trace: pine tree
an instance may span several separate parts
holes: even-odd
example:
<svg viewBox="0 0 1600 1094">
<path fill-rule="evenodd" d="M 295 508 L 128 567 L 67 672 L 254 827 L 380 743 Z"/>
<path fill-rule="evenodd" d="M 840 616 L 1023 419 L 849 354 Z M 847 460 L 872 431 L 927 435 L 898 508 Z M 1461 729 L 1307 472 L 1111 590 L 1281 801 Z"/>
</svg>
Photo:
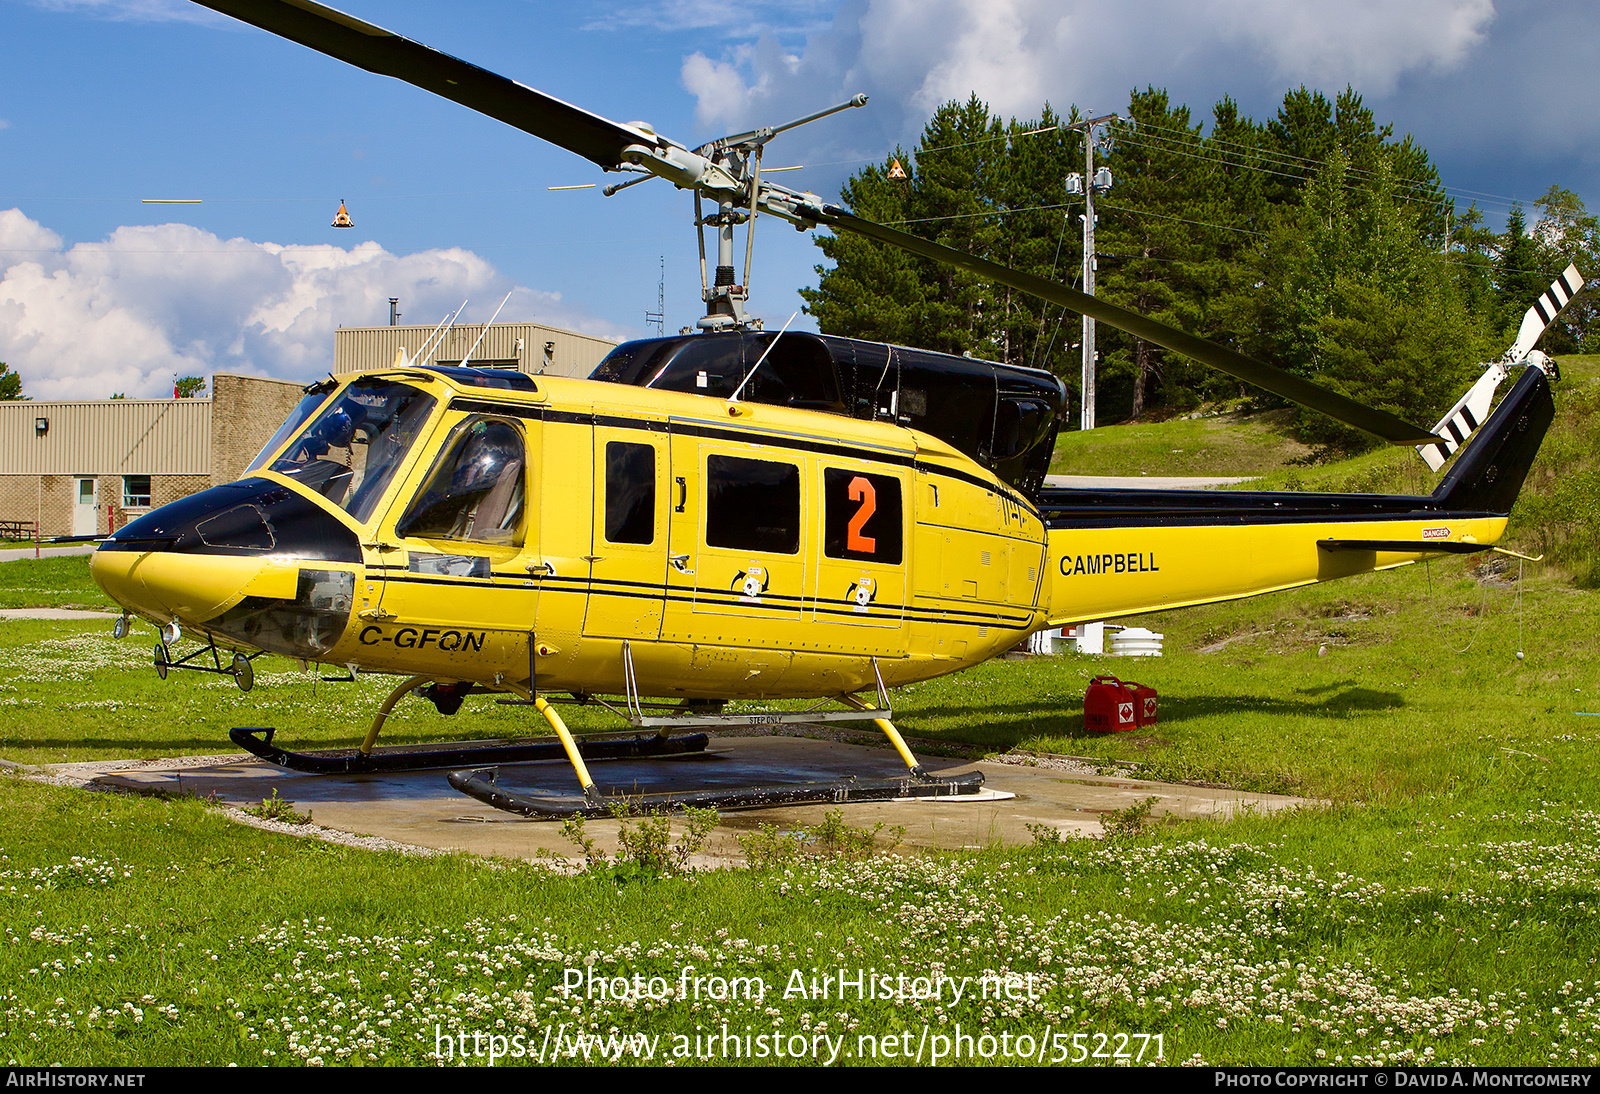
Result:
<svg viewBox="0 0 1600 1094">
<path fill-rule="evenodd" d="M 1077 267 L 1079 249 L 1062 229 L 1060 203 L 1064 178 L 1079 144 L 1076 134 L 1060 130 L 1060 119 L 1046 106 L 1039 121 L 1001 123 L 975 95 L 964 103 L 949 103 L 934 113 L 913 153 L 899 149 L 880 166 L 868 167 L 845 183 L 844 203 L 864 218 L 893 225 L 951 247 L 1050 278 Z M 819 285 L 801 293 L 822 331 L 893 342 L 1023 364 L 1048 364 L 1057 356 L 1052 329 L 1059 326 L 1060 311 L 1007 287 L 992 285 L 974 275 L 853 236 L 818 236 L 817 242 L 834 267 L 817 266 Z M 908 173 L 906 180 L 888 178 L 895 161 Z"/>
<path fill-rule="evenodd" d="M 1381 124 L 1350 87 L 1333 99 L 1302 87 L 1286 94 L 1275 118 L 1258 125 L 1226 98 L 1213 108 L 1210 133 L 1158 88 L 1133 94 L 1126 121 L 1110 128 L 1107 156 L 1117 187 L 1097 201 L 1100 296 L 1272 363 L 1378 400 L 1419 421 L 1442 409 L 1434 384 L 1455 384 L 1460 369 L 1482 358 L 1485 305 L 1520 316 L 1533 296 L 1508 280 L 1517 268 L 1537 269 L 1535 294 L 1549 281 L 1538 242 L 1488 236 L 1474 208 L 1457 219 L 1425 149 Z M 916 148 L 857 173 L 844 188 L 844 201 L 862 215 L 1056 282 L 1075 282 L 1082 262 L 1077 205 L 1063 208 L 1063 181 L 1082 164 L 1082 133 L 1062 130 L 1048 105 L 1037 122 L 1001 121 L 975 96 L 935 111 Z M 861 239 L 822 237 L 817 240 L 834 267 L 818 267 L 819 285 L 804 296 L 824 332 L 881 339 L 1022 364 L 1044 364 L 1075 386 L 1079 356 L 1070 350 L 1079 317 L 1004 287 Z M 1102 326 L 1101 404 L 1107 418 L 1239 391 L 1237 382 Z M 1542 218 L 1548 234 L 1584 239 L 1581 208 L 1554 191 Z M 1305 417 L 1308 435 L 1326 445 L 1362 445 L 1366 439 Z M 887 177 L 897 159 L 910 177 Z"/>
<path fill-rule="evenodd" d="M 1507 221 L 1506 228 L 1499 241 L 1499 254 L 1495 266 L 1495 280 L 1498 302 L 1496 325 L 1507 340 L 1513 337 L 1527 309 L 1547 287 L 1551 279 L 1547 262 L 1538 243 L 1527 233 L 1524 213 L 1521 203 L 1513 203 Z"/>
<path fill-rule="evenodd" d="M 1206 160 L 1202 152 L 1201 126 L 1192 123 L 1188 107 L 1172 107 L 1165 92 L 1150 88 L 1131 97 L 1128 119 L 1109 127 L 1113 150 L 1106 161 L 1113 173 L 1116 188 L 1096 206 L 1105 211 L 1097 244 L 1102 272 L 1096 294 L 1171 326 L 1193 331 L 1201 327 L 1202 260 L 1209 242 L 1205 219 L 1221 213 L 1207 198 Z M 1111 380 L 1122 370 L 1132 379 L 1128 410 L 1134 418 L 1143 414 L 1168 355 L 1150 343 L 1107 331 L 1106 377 Z"/>
<path fill-rule="evenodd" d="M 1583 201 L 1572 191 L 1553 184 L 1536 202 L 1540 217 L 1530 233 L 1538 245 L 1540 253 L 1540 269 L 1547 275 L 1546 285 L 1569 264 L 1575 264 L 1586 277 L 1600 275 L 1600 218 L 1588 214 Z M 1548 353 L 1591 352 L 1600 346 L 1600 306 L 1593 302 L 1593 292 L 1579 295 L 1547 331 L 1540 345 Z M 1532 305 L 1534 298 L 1529 296 L 1523 307 Z"/>
</svg>

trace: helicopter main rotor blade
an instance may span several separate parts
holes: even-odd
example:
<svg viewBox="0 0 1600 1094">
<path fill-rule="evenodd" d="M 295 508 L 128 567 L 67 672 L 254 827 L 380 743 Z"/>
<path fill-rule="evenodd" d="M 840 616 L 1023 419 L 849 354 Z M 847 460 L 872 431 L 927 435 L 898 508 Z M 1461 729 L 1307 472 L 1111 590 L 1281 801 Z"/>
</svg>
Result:
<svg viewBox="0 0 1600 1094">
<path fill-rule="evenodd" d="M 199 4 L 371 72 L 395 78 L 451 100 L 576 153 L 607 169 L 622 164 L 624 149 L 648 140 L 643 134 L 494 73 L 310 0 L 195 0 Z"/>
<path fill-rule="evenodd" d="M 609 170 L 628 164 L 721 201 L 742 199 L 748 185 L 741 169 L 733 169 L 643 128 L 616 123 L 489 71 L 310 0 L 195 0 L 197 3 L 366 70 L 410 83 L 574 152 Z M 1443 439 L 1383 411 L 1366 406 L 1326 388 L 1082 292 L 860 218 L 836 206 L 824 205 L 813 195 L 762 184 L 759 205 L 785 219 L 850 231 L 971 272 L 1091 317 L 1150 342 L 1201 361 L 1232 376 L 1396 444 L 1433 444 Z"/>
<path fill-rule="evenodd" d="M 803 211 L 806 218 L 839 230 L 849 231 L 936 261 L 955 266 L 1091 317 L 1144 340 L 1192 358 L 1257 387 L 1361 429 L 1399 446 L 1437 443 L 1440 438 L 1389 413 L 1365 405 L 1329 389 L 1205 339 L 1196 337 L 1068 286 L 1027 274 L 859 217 L 833 205 L 825 205 L 818 216 L 815 208 Z"/>
</svg>

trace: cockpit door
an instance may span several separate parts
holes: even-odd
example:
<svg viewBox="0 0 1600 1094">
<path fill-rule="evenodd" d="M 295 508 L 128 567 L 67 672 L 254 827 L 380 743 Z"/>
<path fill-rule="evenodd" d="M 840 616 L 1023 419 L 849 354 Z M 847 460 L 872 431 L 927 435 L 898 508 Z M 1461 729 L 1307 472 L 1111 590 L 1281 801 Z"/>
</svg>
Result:
<svg viewBox="0 0 1600 1094">
<path fill-rule="evenodd" d="M 361 645 L 381 648 L 385 660 L 405 671 L 436 675 L 441 679 L 490 680 L 498 673 L 515 680 L 528 678 L 528 636 L 534 628 L 540 587 L 528 561 L 537 555 L 539 526 L 534 518 L 539 489 L 535 463 L 541 426 L 537 420 L 487 414 L 457 414 L 449 416 L 434 434 L 435 456 L 411 474 L 377 534 L 383 586 L 379 607 L 358 635 Z"/>
</svg>

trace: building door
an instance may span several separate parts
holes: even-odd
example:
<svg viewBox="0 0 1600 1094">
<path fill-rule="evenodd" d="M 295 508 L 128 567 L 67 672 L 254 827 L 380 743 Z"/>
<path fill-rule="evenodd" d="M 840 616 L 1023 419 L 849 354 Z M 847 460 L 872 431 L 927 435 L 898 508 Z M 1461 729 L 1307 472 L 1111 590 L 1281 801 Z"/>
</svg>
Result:
<svg viewBox="0 0 1600 1094">
<path fill-rule="evenodd" d="M 96 480 L 91 477 L 81 477 L 76 480 L 76 493 L 73 520 L 73 534 L 81 536 L 93 535 L 98 532 L 96 517 Z"/>
</svg>

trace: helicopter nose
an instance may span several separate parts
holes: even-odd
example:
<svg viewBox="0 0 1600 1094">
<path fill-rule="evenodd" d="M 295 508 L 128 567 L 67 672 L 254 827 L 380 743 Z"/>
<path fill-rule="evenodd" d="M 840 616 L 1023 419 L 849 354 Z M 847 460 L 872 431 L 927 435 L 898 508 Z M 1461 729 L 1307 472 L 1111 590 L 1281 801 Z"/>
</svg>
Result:
<svg viewBox="0 0 1600 1094">
<path fill-rule="evenodd" d="M 128 610 L 162 622 L 201 625 L 220 617 L 248 597 L 293 600 L 302 562 L 361 562 L 359 541 L 354 531 L 318 505 L 285 486 L 263 479 L 249 479 L 201 492 L 162 507 L 120 529 L 91 556 L 91 574 L 111 598 Z"/>
<path fill-rule="evenodd" d="M 297 568 L 274 560 L 192 555 L 167 551 L 126 553 L 97 551 L 90 559 L 91 575 L 112 599 L 129 611 L 159 620 L 175 620 L 184 625 L 197 625 L 217 617 L 248 595 L 292 597 Z"/>
</svg>

